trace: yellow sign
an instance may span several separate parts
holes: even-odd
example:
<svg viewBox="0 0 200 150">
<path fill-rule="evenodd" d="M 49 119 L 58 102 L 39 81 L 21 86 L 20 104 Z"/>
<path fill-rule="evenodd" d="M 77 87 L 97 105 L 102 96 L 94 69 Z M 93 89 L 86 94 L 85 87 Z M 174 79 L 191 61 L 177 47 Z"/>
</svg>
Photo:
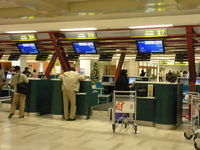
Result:
<svg viewBox="0 0 200 150">
<path fill-rule="evenodd" d="M 97 37 L 96 38 L 96 33 L 94 32 L 67 32 L 69 33 L 65 33 L 67 39 L 96 39 Z"/>
<path fill-rule="evenodd" d="M 178 62 L 174 61 L 176 62 L 172 61 L 162 61 L 158 64 L 161 65 L 188 65 L 188 62 Z"/>
<path fill-rule="evenodd" d="M 166 36 L 166 29 L 158 29 L 156 30 L 145 30 L 145 36 Z"/>
<path fill-rule="evenodd" d="M 130 37 L 160 37 L 167 36 L 167 29 L 149 29 L 145 30 L 132 30 L 131 32 L 132 36 Z"/>
<path fill-rule="evenodd" d="M 37 38 L 35 34 L 20 34 L 16 35 L 10 35 L 11 39 L 15 41 L 33 41 L 37 40 Z"/>
<path fill-rule="evenodd" d="M 21 41 L 32 41 L 37 40 L 36 35 L 34 34 L 29 34 L 25 35 L 21 35 L 20 38 Z"/>
</svg>

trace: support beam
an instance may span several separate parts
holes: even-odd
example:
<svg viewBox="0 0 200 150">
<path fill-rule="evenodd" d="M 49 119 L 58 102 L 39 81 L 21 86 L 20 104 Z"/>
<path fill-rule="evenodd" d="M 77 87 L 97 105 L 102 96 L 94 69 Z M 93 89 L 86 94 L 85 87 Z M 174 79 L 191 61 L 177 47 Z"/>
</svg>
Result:
<svg viewBox="0 0 200 150">
<path fill-rule="evenodd" d="M 116 82 L 119 76 L 119 74 L 123 65 L 126 54 L 124 51 L 123 53 L 121 53 L 120 57 L 117 68 L 115 74 L 115 80 Z"/>
<path fill-rule="evenodd" d="M 70 65 L 67 59 L 66 60 L 66 55 L 62 48 L 61 47 L 61 46 L 58 42 L 53 32 L 50 32 L 49 35 L 52 41 L 52 43 L 57 55 L 63 70 L 63 71 L 67 71 L 69 69 Z"/>
<path fill-rule="evenodd" d="M 188 56 L 189 68 L 189 76 L 190 74 L 189 81 L 189 89 L 191 92 L 195 92 L 196 90 L 195 84 L 196 82 L 196 77 L 195 62 L 195 55 L 193 43 L 193 28 L 192 26 L 188 26 L 187 28 L 186 26 L 186 31 L 189 36 L 187 38 L 187 52 Z"/>
<path fill-rule="evenodd" d="M 58 56 L 56 52 L 55 51 L 52 57 L 50 62 L 49 63 L 45 72 L 45 76 L 49 79 L 50 79 L 50 74 L 53 67 L 55 63 Z"/>
</svg>

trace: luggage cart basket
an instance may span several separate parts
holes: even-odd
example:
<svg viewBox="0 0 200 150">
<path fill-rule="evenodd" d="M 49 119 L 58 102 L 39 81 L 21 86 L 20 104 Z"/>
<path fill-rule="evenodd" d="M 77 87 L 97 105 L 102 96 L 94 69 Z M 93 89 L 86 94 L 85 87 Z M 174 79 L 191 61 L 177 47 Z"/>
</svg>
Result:
<svg viewBox="0 0 200 150">
<path fill-rule="evenodd" d="M 190 126 L 189 128 L 185 130 L 184 135 L 185 138 L 189 140 L 193 138 L 194 142 L 194 147 L 198 150 L 200 150 L 200 124 L 199 126 L 200 122 L 199 120 L 200 118 L 199 114 L 200 108 L 200 97 L 199 93 L 195 92 L 189 92 L 185 94 L 188 94 L 188 104 L 192 105 L 191 106 L 191 115 Z"/>
<path fill-rule="evenodd" d="M 121 126 L 127 128 L 130 126 L 128 125 L 132 125 L 133 129 L 134 129 L 133 131 L 136 135 L 137 131 L 136 116 L 136 91 L 114 91 L 113 94 L 113 115 L 114 117 L 112 126 L 113 134 L 115 131 L 117 126 L 121 123 Z M 116 113 L 119 114 L 121 114 L 119 118 L 116 118 Z"/>
</svg>

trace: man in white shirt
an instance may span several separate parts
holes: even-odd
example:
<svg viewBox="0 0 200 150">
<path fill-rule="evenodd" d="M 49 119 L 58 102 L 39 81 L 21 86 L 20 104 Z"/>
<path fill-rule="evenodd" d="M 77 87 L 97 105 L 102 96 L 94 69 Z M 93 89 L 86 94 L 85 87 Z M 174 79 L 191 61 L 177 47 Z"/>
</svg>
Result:
<svg viewBox="0 0 200 150">
<path fill-rule="evenodd" d="M 64 111 L 64 118 L 69 121 L 77 120 L 75 119 L 76 109 L 76 94 L 79 90 L 80 86 L 80 81 L 82 81 L 84 80 L 84 76 L 82 76 L 78 73 L 74 71 L 76 70 L 73 68 L 69 68 L 69 71 L 68 71 L 63 74 L 59 76 L 59 78 L 62 82 L 63 99 Z M 68 109 L 68 107 L 69 109 L 69 101 L 71 106 L 70 109 L 70 114 Z"/>
<path fill-rule="evenodd" d="M 28 83 L 28 79 L 27 79 L 26 75 L 22 74 L 20 71 L 20 66 L 15 66 L 15 70 L 16 74 L 12 77 L 11 81 L 11 85 L 12 85 L 14 89 L 14 93 L 11 107 L 11 112 L 8 117 L 10 119 L 12 118 L 15 113 L 16 107 L 17 104 L 20 103 L 19 114 L 19 118 L 24 118 L 24 111 L 25 105 L 26 95 L 22 94 L 17 92 L 17 84 L 20 83 Z"/>
</svg>

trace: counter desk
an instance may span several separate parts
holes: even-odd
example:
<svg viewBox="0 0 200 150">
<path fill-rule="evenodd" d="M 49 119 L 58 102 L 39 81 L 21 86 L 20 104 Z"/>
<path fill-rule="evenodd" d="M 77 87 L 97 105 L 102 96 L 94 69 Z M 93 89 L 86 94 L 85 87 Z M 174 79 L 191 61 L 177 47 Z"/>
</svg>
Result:
<svg viewBox="0 0 200 150">
<path fill-rule="evenodd" d="M 167 83 L 147 82 L 136 82 L 135 87 L 136 90 L 143 89 L 147 89 L 148 91 L 148 86 L 149 84 L 153 85 L 153 97 L 144 97 L 146 96 L 141 97 L 137 96 L 137 120 L 149 123 L 157 127 L 168 129 L 172 129 L 181 124 L 182 120 L 182 84 L 171 83 Z"/>
<path fill-rule="evenodd" d="M 62 83 L 58 80 L 31 80 L 29 81 L 30 87 L 30 93 L 27 97 L 25 111 L 29 113 L 38 113 L 41 115 L 49 114 L 56 115 L 63 115 L 63 101 L 61 87 Z M 77 115 L 82 115 L 86 117 L 87 118 L 89 118 L 90 114 L 90 108 L 93 106 L 97 105 L 98 101 L 98 94 L 93 91 L 92 88 L 91 81 L 81 81 L 80 86 L 80 91 L 77 95 Z"/>
</svg>

